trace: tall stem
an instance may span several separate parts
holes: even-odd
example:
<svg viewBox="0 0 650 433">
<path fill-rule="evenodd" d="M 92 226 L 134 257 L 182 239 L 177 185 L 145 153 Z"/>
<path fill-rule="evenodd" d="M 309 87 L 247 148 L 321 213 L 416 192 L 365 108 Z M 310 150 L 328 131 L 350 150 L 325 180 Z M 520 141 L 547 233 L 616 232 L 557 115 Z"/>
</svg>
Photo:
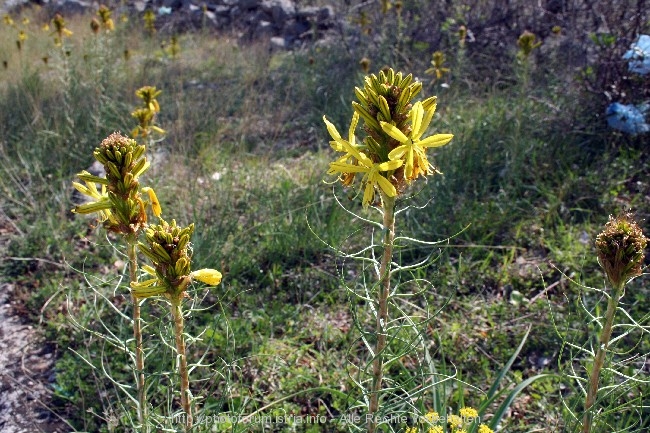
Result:
<svg viewBox="0 0 650 433">
<path fill-rule="evenodd" d="M 146 394 L 144 370 L 144 357 L 142 339 L 140 301 L 136 296 L 132 294 L 133 310 L 133 331 L 135 343 L 136 366 L 138 401 L 138 419 L 144 432 L 149 431 L 146 423 L 147 413 Z M 138 282 L 137 269 L 138 264 L 137 261 L 136 247 L 137 239 L 131 239 L 127 238 L 127 249 L 129 261 L 129 266 L 130 282 Z"/>
<path fill-rule="evenodd" d="M 182 295 L 171 299 L 171 310 L 174 322 L 175 340 L 177 354 L 179 361 L 180 386 L 181 390 L 181 404 L 186 415 L 186 431 L 190 430 L 193 424 L 193 420 L 191 408 L 189 381 L 189 375 L 187 363 L 185 342 L 183 337 L 184 323 L 182 308 Z"/>
<path fill-rule="evenodd" d="M 583 417 L 583 433 L 590 433 L 592 427 L 593 417 L 593 412 L 592 408 L 596 399 L 599 386 L 599 375 L 604 363 L 605 357 L 611 336 L 612 332 L 614 316 L 621 296 L 623 291 L 624 284 L 622 283 L 617 287 L 613 287 L 613 292 L 608 301 L 607 310 L 605 316 L 606 321 L 599 338 L 599 346 L 594 361 L 592 370 L 590 375 L 589 386 L 585 404 L 585 411 Z"/>
<path fill-rule="evenodd" d="M 372 373 L 373 377 L 369 406 L 369 414 L 367 428 L 368 433 L 375 433 L 377 426 L 377 413 L 379 409 L 380 397 L 382 386 L 384 362 L 384 352 L 387 342 L 387 335 L 385 329 L 388 322 L 388 300 L 390 291 L 391 269 L 392 256 L 394 237 L 394 226 L 395 218 L 394 214 L 395 198 L 382 194 L 383 210 L 383 228 L 384 232 L 383 241 L 383 253 L 379 273 L 379 282 L 378 305 L 376 324 L 376 332 L 377 340 L 375 350 L 375 357 L 373 361 L 373 369 Z"/>
</svg>

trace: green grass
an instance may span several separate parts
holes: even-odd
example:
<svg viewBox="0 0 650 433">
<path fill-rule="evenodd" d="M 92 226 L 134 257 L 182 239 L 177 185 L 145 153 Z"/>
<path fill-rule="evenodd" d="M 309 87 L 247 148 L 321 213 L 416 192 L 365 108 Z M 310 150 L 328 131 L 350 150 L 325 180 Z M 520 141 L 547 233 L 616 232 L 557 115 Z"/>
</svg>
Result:
<svg viewBox="0 0 650 433">
<path fill-rule="evenodd" d="M 124 350 L 107 344 L 87 331 L 105 332 L 104 325 L 123 339 L 129 339 L 128 310 L 128 294 L 116 279 L 126 259 L 91 219 L 70 214 L 73 175 L 91 164 L 93 148 L 113 130 L 130 131 L 135 125 L 129 114 L 136 104 L 134 90 L 145 84 L 162 89 L 160 124 L 167 132 L 146 181 L 157 189 L 165 218 L 197 223 L 193 243 L 195 268 L 214 267 L 224 272 L 224 283 L 209 293 L 197 292 L 194 298 L 202 301 L 188 318 L 188 335 L 203 335 L 189 347 L 190 359 L 202 359 L 202 366 L 193 371 L 195 396 L 199 396 L 203 414 L 293 413 L 332 416 L 344 414 L 357 392 L 352 381 L 359 343 L 343 283 L 347 272 L 360 274 L 362 269 L 341 261 L 325 244 L 352 249 L 364 244 L 369 232 L 335 202 L 326 172 L 333 155 L 322 119 L 323 113 L 344 132 L 352 110 L 349 103 L 362 79 L 355 54 L 337 46 L 294 53 L 270 53 L 263 43 L 242 44 L 228 38 L 181 35 L 181 56 L 172 59 L 159 48 L 168 35 L 143 36 L 132 21 L 113 34 L 94 37 L 86 29 L 87 17 L 71 18 L 70 56 L 53 46 L 47 33 L 39 33 L 38 14 L 32 16 L 29 44 L 18 54 L 10 44 L 0 50 L 10 65 L 0 73 L 0 227 L 8 237 L 0 266 L 1 278 L 18 283 L 22 299 L 35 320 L 42 313 L 46 338 L 62 349 L 56 368 L 53 408 L 83 431 L 123 431 L 129 401 L 101 372 L 106 366 L 117 383 L 132 383 L 132 374 Z M 410 246 L 400 252 L 403 263 L 415 262 L 432 253 L 436 261 L 416 276 L 432 283 L 422 302 L 441 310 L 430 329 L 431 355 L 437 362 L 455 366 L 463 379 L 485 393 L 529 327 L 534 325 L 525 347 L 503 384 L 509 387 L 538 372 L 558 372 L 567 356 L 555 327 L 583 343 L 594 333 L 580 314 L 579 297 L 592 307 L 600 297 L 578 286 L 604 287 L 593 250 L 593 240 L 609 214 L 632 207 L 642 220 L 650 215 L 647 158 L 642 137 L 631 139 L 612 132 L 581 109 L 580 83 L 536 82 L 534 73 L 525 93 L 514 75 L 494 85 L 470 75 L 440 90 L 434 131 L 454 133 L 453 143 L 431 154 L 435 165 L 444 173 L 406 193 L 414 197 L 397 204 L 425 206 L 405 212 L 397 225 L 402 234 L 427 241 L 450 240 L 435 247 Z M 558 378 L 536 382 L 518 399 L 503 423 L 504 432 L 525 432 L 563 424 Z M 147 362 L 154 412 L 168 416 L 177 406 L 170 407 L 169 388 L 176 379 L 168 373 L 174 356 L 157 339 L 170 325 L 163 306 L 152 300 L 146 342 L 153 350 Z M 624 300 L 632 317 L 647 320 L 648 290 L 642 277 L 631 284 Z M 477 405 L 482 393 L 456 387 L 450 393 Z M 337 184 L 333 189 L 345 207 L 363 212 Z M 648 338 L 629 336 L 639 353 L 649 353 Z M 428 58 L 410 62 L 416 76 L 422 77 Z M 99 414 L 115 414 L 121 427 L 112 430 Z M 395 374 L 407 383 L 411 374 L 405 361 Z M 2 25 L 1 40 L 11 40 L 14 30 Z M 129 61 L 122 58 L 125 47 L 132 53 Z M 551 362 L 536 365 L 542 356 Z"/>
</svg>

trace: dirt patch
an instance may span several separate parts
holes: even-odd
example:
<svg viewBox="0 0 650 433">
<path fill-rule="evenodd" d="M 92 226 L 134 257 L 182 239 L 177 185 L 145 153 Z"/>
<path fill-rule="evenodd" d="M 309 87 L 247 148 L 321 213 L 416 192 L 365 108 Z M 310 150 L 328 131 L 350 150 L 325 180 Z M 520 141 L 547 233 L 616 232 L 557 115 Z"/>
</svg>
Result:
<svg viewBox="0 0 650 433">
<path fill-rule="evenodd" d="M 48 406 L 52 392 L 51 384 L 54 380 L 53 366 L 55 358 L 54 354 L 39 336 L 38 329 L 15 315 L 11 300 L 14 290 L 13 284 L 0 284 L 0 396 L 0 430 L 4 433 L 30 433 L 37 432 L 56 433 L 74 430 L 55 414 Z"/>
</svg>

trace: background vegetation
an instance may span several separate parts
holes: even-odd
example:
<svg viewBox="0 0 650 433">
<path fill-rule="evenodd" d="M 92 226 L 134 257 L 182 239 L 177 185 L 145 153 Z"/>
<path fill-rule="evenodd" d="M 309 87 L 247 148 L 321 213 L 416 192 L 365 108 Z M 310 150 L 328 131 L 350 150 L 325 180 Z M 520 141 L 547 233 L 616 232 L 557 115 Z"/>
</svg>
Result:
<svg viewBox="0 0 650 433">
<path fill-rule="evenodd" d="M 117 381 L 128 382 L 132 374 L 120 354 L 87 331 L 110 327 L 128 338 L 129 328 L 114 311 L 128 309 L 128 295 L 114 275 L 123 270 L 125 258 L 92 220 L 71 215 L 73 175 L 92 164 L 92 150 L 112 131 L 129 132 L 134 126 L 135 89 L 148 84 L 161 89 L 159 123 L 168 133 L 153 149 L 153 168 L 147 175 L 166 211 L 182 223 L 196 222 L 193 250 L 196 267 L 216 267 L 224 273 L 224 283 L 212 293 L 195 292 L 196 308 L 188 321 L 189 334 L 202 336 L 189 347 L 203 367 L 196 368 L 194 389 L 205 413 L 251 413 L 269 407 L 268 412 L 335 416 L 345 411 L 346 399 L 328 388 L 354 393 L 346 361 L 355 332 L 336 256 L 315 235 L 332 245 L 354 248 L 368 235 L 367 227 L 355 226 L 334 199 L 326 172 L 332 154 L 322 116 L 326 115 L 341 130 L 346 130 L 355 88 L 363 82 L 362 58 L 370 62 L 370 73 L 386 65 L 412 73 L 424 83 L 424 95 L 439 95 L 434 130 L 455 134 L 453 142 L 435 153 L 435 164 L 443 173 L 412 192 L 412 203 L 427 207 L 404 214 L 403 234 L 430 241 L 450 239 L 435 250 L 436 264 L 420 273 L 436 287 L 426 295 L 428 304 L 445 307 L 435 319 L 439 332 L 431 332 L 431 356 L 442 365 L 452 366 L 478 390 L 487 390 L 531 325 L 530 336 L 504 385 L 540 372 L 561 372 L 565 367 L 562 336 L 587 341 L 593 330 L 579 305 L 595 306 L 603 296 L 584 287 L 604 287 L 593 250 L 593 240 L 610 214 L 632 209 L 642 222 L 650 213 L 647 152 L 648 136 L 627 136 L 607 128 L 604 111 L 610 101 L 637 102 L 648 96 L 648 81 L 630 76 L 621 57 L 637 34 L 650 31 L 645 1 L 546 3 L 544 10 L 525 2 L 401 2 L 332 2 L 345 24 L 324 39 L 291 52 L 270 51 L 267 41 L 241 41 L 228 28 L 217 33 L 204 28 L 177 34 L 169 26 L 154 33 L 145 30 L 141 16 L 115 13 L 116 31 L 91 33 L 89 15 L 64 17 L 73 34 L 57 47 L 50 30 L 41 29 L 51 18 L 43 10 L 27 9 L 0 25 L 0 195 L 1 278 L 16 285 L 17 295 L 31 321 L 43 318 L 43 337 L 58 349 L 51 407 L 82 431 L 122 431 L 124 398 L 100 370 L 106 367 Z M 564 423 L 562 403 L 574 393 L 556 377 L 534 383 L 513 405 L 501 427 L 508 432 L 562 430 Z M 624 302 L 632 318 L 647 318 L 649 292 L 643 276 L 628 287 Z M 528 28 L 543 43 L 526 62 L 517 56 L 517 37 Z M 428 71 L 433 51 L 443 51 L 449 71 L 436 81 Z M 431 249 L 402 250 L 402 260 L 409 263 L 432 253 Z M 153 302 L 151 330 L 170 326 Z M 458 386 L 449 393 L 462 393 L 466 403 L 477 404 L 481 394 Z M 170 359 L 149 358 L 150 374 L 166 370 Z M 650 352 L 649 340 L 628 336 L 640 354 Z M 163 375 L 155 383 L 163 396 L 173 378 Z M 333 190 L 347 208 L 356 206 L 337 185 Z M 460 25 L 469 30 L 464 46 L 459 39 Z M 21 29 L 28 38 L 16 45 Z"/>
</svg>

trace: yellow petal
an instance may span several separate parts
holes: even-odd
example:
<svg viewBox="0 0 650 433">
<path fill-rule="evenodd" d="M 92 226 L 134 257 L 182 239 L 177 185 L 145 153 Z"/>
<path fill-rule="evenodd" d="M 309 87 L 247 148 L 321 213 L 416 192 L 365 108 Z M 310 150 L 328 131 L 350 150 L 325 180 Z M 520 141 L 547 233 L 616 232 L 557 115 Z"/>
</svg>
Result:
<svg viewBox="0 0 650 433">
<path fill-rule="evenodd" d="M 205 269 L 198 270 L 191 273 L 192 278 L 200 281 L 206 284 L 214 286 L 219 285 L 222 279 L 222 274 L 218 271 L 213 269 L 203 268 Z"/>
<path fill-rule="evenodd" d="M 400 130 L 394 126 L 390 124 L 385 122 L 381 122 L 381 127 L 384 132 L 396 140 L 401 143 L 405 143 L 409 141 L 408 137 Z"/>
<path fill-rule="evenodd" d="M 378 174 L 376 178 L 375 179 L 377 182 L 379 186 L 383 191 L 384 193 L 390 197 L 395 197 L 397 194 L 396 188 L 394 186 L 389 180 L 382 176 Z"/>
<path fill-rule="evenodd" d="M 328 131 L 330 135 L 334 140 L 338 141 L 341 137 L 336 128 L 333 124 L 326 119 L 326 116 L 323 116 L 323 119 L 326 125 Z"/>
<path fill-rule="evenodd" d="M 355 131 L 358 124 L 359 118 L 359 113 L 355 111 L 354 110 L 352 119 L 349 130 L 349 134 L 348 139 L 349 143 L 353 146 L 355 145 Z"/>
<path fill-rule="evenodd" d="M 445 145 L 450 142 L 453 137 L 453 134 L 436 134 L 418 142 L 416 144 L 421 147 L 440 147 Z"/>
<path fill-rule="evenodd" d="M 424 111 L 422 107 L 422 103 L 419 101 L 413 105 L 411 112 L 411 138 L 415 139 L 419 138 L 422 134 L 420 130 L 422 123 L 423 113 Z"/>
<path fill-rule="evenodd" d="M 160 217 L 162 210 L 159 202 L 155 193 L 153 189 L 149 187 L 144 187 L 143 189 L 142 187 L 142 192 L 147 193 L 149 197 L 151 203 L 152 209 L 153 212 L 156 217 Z"/>
</svg>

